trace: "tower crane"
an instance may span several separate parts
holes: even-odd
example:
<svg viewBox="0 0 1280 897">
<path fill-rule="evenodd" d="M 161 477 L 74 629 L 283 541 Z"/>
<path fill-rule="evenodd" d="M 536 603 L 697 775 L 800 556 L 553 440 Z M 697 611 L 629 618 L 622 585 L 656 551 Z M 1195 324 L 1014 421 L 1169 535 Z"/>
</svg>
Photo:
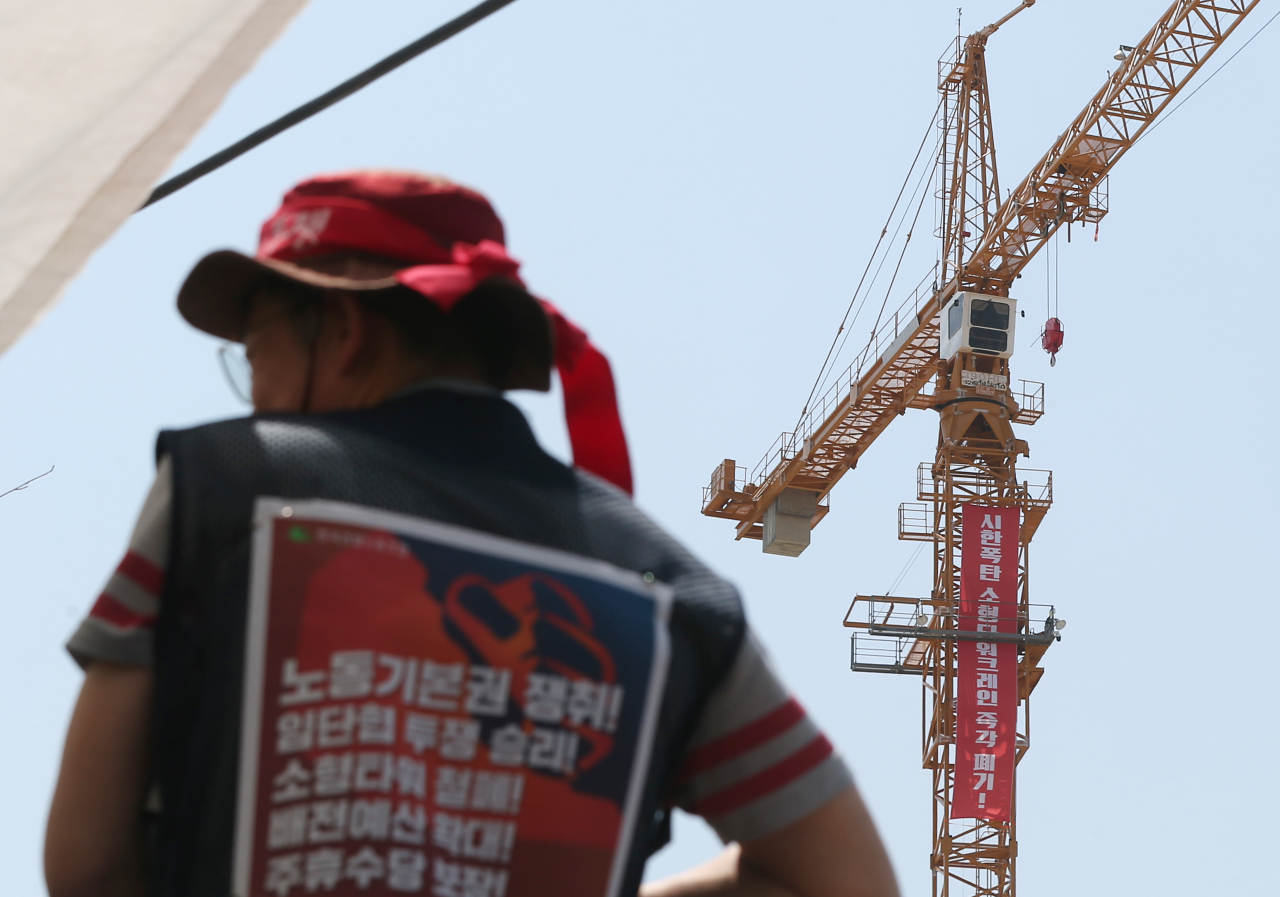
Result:
<svg viewBox="0 0 1280 897">
<path fill-rule="evenodd" d="M 766 553 L 797 557 L 809 546 L 811 530 L 829 513 L 829 493 L 896 417 L 913 408 L 938 411 L 940 428 L 935 459 L 919 467 L 916 500 L 899 507 L 899 539 L 933 543 L 933 590 L 928 598 L 858 595 L 844 618 L 852 633 L 854 670 L 921 675 L 924 689 L 923 764 L 932 773 L 933 845 L 930 859 L 934 895 L 1014 895 L 1017 848 L 1012 775 L 1030 745 L 1029 696 L 1043 674 L 1040 661 L 1063 625 L 1053 608 L 1030 604 L 1027 548 L 1052 502 L 1052 473 L 1019 469 L 1015 460 L 1029 451 L 1013 425 L 1033 425 L 1044 413 L 1044 384 L 1011 380 L 1010 368 L 1017 307 L 1009 291 L 1034 255 L 1066 224 L 1100 221 L 1107 212 L 1107 174 L 1255 7 L 1259 0 L 1176 0 L 1135 47 L 1121 47 L 1119 67 L 1004 201 L 1000 197 L 987 79 L 986 50 L 990 36 L 1036 0 L 1023 0 L 1012 12 L 966 38 L 958 37 L 939 65 L 943 139 L 937 163 L 941 177 L 941 252 L 935 278 L 878 321 L 868 343 L 826 393 L 806 403 L 795 430 L 784 432 L 750 472 L 729 459 L 718 465 L 703 492 L 702 514 L 734 521 L 737 539 L 760 539 Z M 1007 809 L 972 809 L 969 774 L 984 767 L 961 745 L 970 724 L 957 716 L 967 694 L 959 676 L 967 645 L 1006 650 L 1016 673 Z M 965 519 L 984 508 L 983 543 L 999 518 L 1015 520 L 1017 564 L 1007 619 L 981 626 L 974 594 L 965 594 L 967 545 Z M 1051 353 L 1061 346 L 1061 326 L 1054 317 L 1042 337 Z"/>
</svg>

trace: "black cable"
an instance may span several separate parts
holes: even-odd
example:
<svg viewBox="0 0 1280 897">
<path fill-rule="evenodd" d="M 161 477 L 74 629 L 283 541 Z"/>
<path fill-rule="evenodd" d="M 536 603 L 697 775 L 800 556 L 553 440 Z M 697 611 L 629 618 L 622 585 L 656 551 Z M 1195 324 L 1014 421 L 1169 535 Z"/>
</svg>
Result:
<svg viewBox="0 0 1280 897">
<path fill-rule="evenodd" d="M 295 125 L 319 113 L 399 67 L 510 4 L 515 0 L 486 0 L 470 10 L 408 45 L 322 95 L 288 113 L 244 138 L 156 187 L 139 211 L 170 195 Z"/>
</svg>

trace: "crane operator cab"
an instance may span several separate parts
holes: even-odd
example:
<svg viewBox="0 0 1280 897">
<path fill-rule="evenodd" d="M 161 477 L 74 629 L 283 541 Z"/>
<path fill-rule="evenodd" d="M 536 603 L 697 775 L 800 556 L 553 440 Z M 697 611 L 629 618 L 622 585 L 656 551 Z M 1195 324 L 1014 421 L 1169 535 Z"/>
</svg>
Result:
<svg viewBox="0 0 1280 897">
<path fill-rule="evenodd" d="M 1016 299 L 969 292 L 958 292 L 943 311 L 941 317 L 940 358 L 950 361 L 959 351 L 1008 359 L 1013 354 L 1016 307 Z"/>
</svg>

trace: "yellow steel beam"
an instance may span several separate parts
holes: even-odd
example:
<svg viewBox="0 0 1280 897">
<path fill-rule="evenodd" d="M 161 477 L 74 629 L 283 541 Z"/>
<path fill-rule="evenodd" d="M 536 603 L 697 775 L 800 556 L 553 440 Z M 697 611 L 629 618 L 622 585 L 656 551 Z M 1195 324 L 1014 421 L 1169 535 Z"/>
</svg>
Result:
<svg viewBox="0 0 1280 897">
<path fill-rule="evenodd" d="M 1006 200 L 965 267 L 962 282 L 964 288 L 1002 295 L 1034 254 L 1064 222 L 1086 220 L 1091 192 L 1257 4 L 1260 0 L 1176 0 Z"/>
</svg>

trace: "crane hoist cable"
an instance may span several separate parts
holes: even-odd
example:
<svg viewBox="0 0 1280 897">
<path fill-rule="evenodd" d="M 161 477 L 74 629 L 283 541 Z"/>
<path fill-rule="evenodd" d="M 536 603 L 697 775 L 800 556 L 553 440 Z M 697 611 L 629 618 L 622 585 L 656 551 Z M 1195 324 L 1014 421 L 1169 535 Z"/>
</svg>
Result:
<svg viewBox="0 0 1280 897">
<path fill-rule="evenodd" d="M 1054 317 L 1054 268 L 1052 256 L 1055 245 L 1053 241 L 1046 245 L 1044 253 L 1046 278 L 1046 320 Z"/>
<path fill-rule="evenodd" d="M 1060 279 L 1060 230 L 1054 232 L 1051 241 L 1045 247 L 1046 275 L 1046 322 L 1041 331 L 1039 339 L 1042 347 L 1050 356 L 1050 367 L 1056 366 L 1056 356 L 1063 346 L 1065 332 L 1059 316 Z"/>
<path fill-rule="evenodd" d="M 485 0 L 464 13 L 378 62 L 332 89 L 286 114 L 157 186 L 137 212 L 142 210 L 228 163 L 277 135 L 328 108 L 429 50 L 514 2 L 514 0 Z"/>
</svg>

